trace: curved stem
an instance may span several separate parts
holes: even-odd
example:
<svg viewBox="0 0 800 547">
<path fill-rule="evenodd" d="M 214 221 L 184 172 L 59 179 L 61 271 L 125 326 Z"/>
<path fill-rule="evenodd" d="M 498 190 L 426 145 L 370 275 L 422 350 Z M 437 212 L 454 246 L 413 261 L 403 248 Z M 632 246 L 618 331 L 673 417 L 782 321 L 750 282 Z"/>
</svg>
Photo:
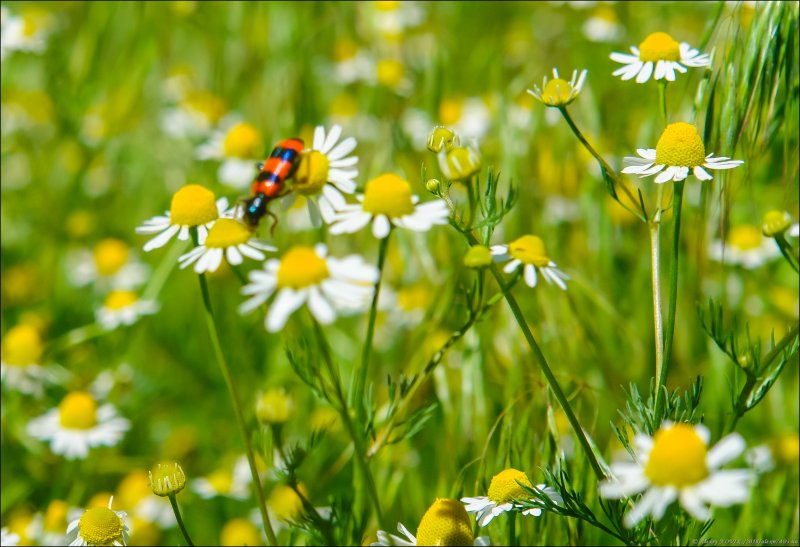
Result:
<svg viewBox="0 0 800 547">
<path fill-rule="evenodd" d="M 189 547 L 193 547 L 193 543 L 187 531 L 180 513 L 179 507 L 178 507 L 175 495 L 174 494 L 168 496 L 171 505 L 177 521 L 179 527 Z"/>
</svg>

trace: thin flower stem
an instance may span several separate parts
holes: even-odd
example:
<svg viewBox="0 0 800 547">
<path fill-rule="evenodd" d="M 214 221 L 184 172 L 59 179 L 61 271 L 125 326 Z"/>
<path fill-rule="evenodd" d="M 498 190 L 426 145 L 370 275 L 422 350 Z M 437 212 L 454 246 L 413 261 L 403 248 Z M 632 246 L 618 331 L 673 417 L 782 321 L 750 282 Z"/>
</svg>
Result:
<svg viewBox="0 0 800 547">
<path fill-rule="evenodd" d="M 373 297 L 369 314 L 366 338 L 363 346 L 361 363 L 356 369 L 354 376 L 354 383 L 350 393 L 349 407 L 355 409 L 358 422 L 363 423 L 365 420 L 364 395 L 374 334 L 377 311 L 377 306 L 379 297 L 384 266 L 387 253 L 388 245 L 392 230 L 390 228 L 390 233 L 380 241 L 379 253 L 377 265 L 378 271 L 378 279 L 375 284 Z"/>
<path fill-rule="evenodd" d="M 792 247 L 788 242 L 782 232 L 773 236 L 784 258 L 788 261 L 790 265 L 796 272 L 800 271 L 798 267 L 798 259 L 793 255 L 793 251 Z"/>
<path fill-rule="evenodd" d="M 660 379 L 662 374 L 664 345 L 663 336 L 662 304 L 660 290 L 660 222 L 656 221 L 649 223 L 652 279 L 653 310 L 654 326 L 655 352 L 656 359 L 655 368 L 655 377 Z M 655 395 L 658 396 L 660 384 L 657 383 Z"/>
<path fill-rule="evenodd" d="M 256 465 L 250 437 L 247 430 L 239 398 L 227 363 L 223 353 L 213 313 L 205 274 L 199 274 L 198 276 L 205 309 L 205 317 L 214 353 L 226 383 L 235 412 L 239 428 L 245 444 L 246 453 L 257 495 L 263 524 L 270 545 L 277 545 L 277 539 L 269 518 L 266 506 L 266 499 Z"/>
<path fill-rule="evenodd" d="M 512 510 L 510 513 L 508 531 L 508 545 L 512 547 L 517 546 L 516 535 L 516 511 Z"/>
<path fill-rule="evenodd" d="M 663 79 L 659 81 L 658 90 L 659 88 L 659 100 L 663 126 L 666 128 L 668 119 L 667 112 L 667 105 L 666 94 L 667 80 Z"/>
<path fill-rule="evenodd" d="M 179 527 L 189 547 L 193 547 L 193 543 L 184 524 L 178 505 L 177 506 L 176 496 L 173 494 L 168 496 L 171 505 L 177 521 Z"/>
</svg>

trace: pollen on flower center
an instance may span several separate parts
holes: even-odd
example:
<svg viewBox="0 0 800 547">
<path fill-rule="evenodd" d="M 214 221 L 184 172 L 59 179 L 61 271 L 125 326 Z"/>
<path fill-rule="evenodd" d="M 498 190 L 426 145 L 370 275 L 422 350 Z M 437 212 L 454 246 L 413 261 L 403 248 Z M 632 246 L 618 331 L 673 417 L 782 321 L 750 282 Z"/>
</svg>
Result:
<svg viewBox="0 0 800 547">
<path fill-rule="evenodd" d="M 694 427 L 688 424 L 677 424 L 667 429 L 663 428 L 656 432 L 653 438 L 653 445 L 644 472 L 653 484 L 660 486 L 670 485 L 680 487 L 695 484 L 708 476 L 708 470 L 706 462 L 707 446 L 695 431 Z"/>
<path fill-rule="evenodd" d="M 562 105 L 569 102 L 571 91 L 571 86 L 569 82 L 559 78 L 555 78 L 555 79 L 548 81 L 542 93 L 543 103 L 554 105 Z"/>
<path fill-rule="evenodd" d="M 199 185 L 191 184 L 183 187 L 174 194 L 172 199 L 170 213 L 172 224 L 183 226 L 196 226 L 208 223 L 218 218 L 218 213 L 213 192 Z"/>
<path fill-rule="evenodd" d="M 302 195 L 313 195 L 319 193 L 327 182 L 329 173 L 329 160 L 326 155 L 317 150 L 312 150 L 302 154 L 300 160 L 297 170 L 294 176 L 294 180 L 292 187 L 295 191 Z"/>
<path fill-rule="evenodd" d="M 224 153 L 226 157 L 248 158 L 253 158 L 258 155 L 261 147 L 261 141 L 259 133 L 255 127 L 243 121 L 232 126 L 225 135 L 223 146 Z"/>
<path fill-rule="evenodd" d="M 400 217 L 412 213 L 414 209 L 410 184 L 397 175 L 393 174 L 384 174 L 366 183 L 363 205 L 364 211 L 377 215 L 382 214 L 392 217 Z"/>
<path fill-rule="evenodd" d="M 117 540 L 121 538 L 124 524 L 121 518 L 111 509 L 104 507 L 98 507 L 96 508 L 88 509 L 80 518 L 78 527 L 80 535 L 88 545 L 111 545 Z"/>
<path fill-rule="evenodd" d="M 731 229 L 727 239 L 730 246 L 740 250 L 752 250 L 760 247 L 762 243 L 762 233 L 755 226 L 749 225 L 742 225 Z"/>
<path fill-rule="evenodd" d="M 317 284 L 330 276 L 326 261 L 317 255 L 313 248 L 302 246 L 297 246 L 290 249 L 281 260 L 277 275 L 277 284 L 279 288 L 289 288 L 298 289 Z"/>
<path fill-rule="evenodd" d="M 236 220 L 227 218 L 222 218 L 217 220 L 209 231 L 207 238 L 204 244 L 208 248 L 225 248 L 238 245 L 247 242 L 250 238 L 252 234 L 245 225 Z"/>
<path fill-rule="evenodd" d="M 111 238 L 107 238 L 99 242 L 93 249 L 93 254 L 97 270 L 100 275 L 109 276 L 114 274 L 127 262 L 129 254 L 129 248 L 123 241 Z"/>
<path fill-rule="evenodd" d="M 447 499 L 437 499 L 426 512 L 422 518 L 417 531 L 417 545 L 462 546 L 472 546 L 474 539 L 469 518 L 464 505 L 457 500 Z"/>
<path fill-rule="evenodd" d="M 517 483 L 519 482 L 529 487 L 533 487 L 525 472 L 510 468 L 499 473 L 492 478 L 488 492 L 488 497 L 490 500 L 500 504 L 512 502 L 515 499 L 526 498 L 530 495 Z"/>
<path fill-rule="evenodd" d="M 11 328 L 6 334 L 3 340 L 2 348 L 3 362 L 9 365 L 19 365 L 23 366 L 31 364 L 37 364 L 41 357 L 43 352 L 42 342 L 38 331 L 30 325 L 22 324 Z"/>
<path fill-rule="evenodd" d="M 509 254 L 514 258 L 519 260 L 525 264 L 533 264 L 534 266 L 541 267 L 547 266 L 550 262 L 550 258 L 547 256 L 544 243 L 542 239 L 536 236 L 530 235 L 526 235 L 508 244 Z"/>
<path fill-rule="evenodd" d="M 136 292 L 125 290 L 116 290 L 109 293 L 104 302 L 104 307 L 113 310 L 119 310 L 134 304 L 138 299 Z"/>
<path fill-rule="evenodd" d="M 89 393 L 83 392 L 72 392 L 65 396 L 59 405 L 59 412 L 60 422 L 62 426 L 68 429 L 89 429 L 95 426 L 97 422 L 97 404 L 94 399 Z"/>
<path fill-rule="evenodd" d="M 669 34 L 662 32 L 655 32 L 646 37 L 644 41 L 639 45 L 640 55 L 640 60 L 654 62 L 661 60 L 668 61 L 680 61 L 680 45 Z"/>
<path fill-rule="evenodd" d="M 656 164 L 671 166 L 680 166 L 692 168 L 701 165 L 705 162 L 705 149 L 701 138 L 694 126 L 684 122 L 677 122 L 667 126 L 657 143 L 656 152 Z"/>
</svg>

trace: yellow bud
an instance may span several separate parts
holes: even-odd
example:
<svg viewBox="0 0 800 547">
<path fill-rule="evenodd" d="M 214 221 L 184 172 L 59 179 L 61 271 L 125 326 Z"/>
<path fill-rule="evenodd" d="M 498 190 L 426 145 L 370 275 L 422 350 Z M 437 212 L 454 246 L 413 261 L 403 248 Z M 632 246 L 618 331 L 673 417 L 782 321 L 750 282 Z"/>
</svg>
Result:
<svg viewBox="0 0 800 547">
<path fill-rule="evenodd" d="M 492 263 L 492 258 L 490 249 L 482 245 L 471 246 L 470 248 L 463 258 L 463 262 L 466 267 L 473 268 L 479 268 L 487 266 Z"/>
</svg>

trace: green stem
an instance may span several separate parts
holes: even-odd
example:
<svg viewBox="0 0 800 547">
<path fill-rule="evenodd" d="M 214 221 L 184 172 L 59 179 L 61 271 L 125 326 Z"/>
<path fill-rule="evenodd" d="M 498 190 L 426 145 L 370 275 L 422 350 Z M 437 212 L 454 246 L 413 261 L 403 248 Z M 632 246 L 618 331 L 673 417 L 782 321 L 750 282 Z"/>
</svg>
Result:
<svg viewBox="0 0 800 547">
<path fill-rule="evenodd" d="M 658 91 L 659 89 L 659 100 L 662 119 L 662 125 L 666 128 L 668 119 L 667 112 L 666 90 L 667 84 L 667 80 L 663 79 L 659 81 Z"/>
<path fill-rule="evenodd" d="M 205 318 L 215 356 L 224 377 L 235 412 L 239 428 L 245 444 L 247 458 L 258 499 L 263 525 L 270 545 L 277 545 L 277 539 L 269 518 L 266 506 L 266 500 L 260 478 L 258 474 L 250 437 L 247 430 L 238 394 L 234 385 L 228 364 L 225 359 L 222 349 L 213 313 L 205 274 L 200 274 L 198 278 L 205 308 Z"/>
<path fill-rule="evenodd" d="M 664 358 L 663 354 L 664 350 L 661 293 L 660 292 L 660 222 L 653 222 L 649 224 L 650 237 L 652 292 L 653 298 L 653 314 L 655 349 L 655 377 L 659 379 L 662 377 L 663 363 Z M 654 395 L 657 397 L 660 389 L 658 383 L 655 387 L 656 390 Z"/>
<path fill-rule="evenodd" d="M 355 408 L 357 419 L 362 424 L 365 420 L 364 395 L 374 334 L 377 311 L 377 307 L 380 291 L 383 271 L 390 237 L 392 232 L 390 228 L 390 233 L 380 241 L 379 253 L 377 265 L 379 275 L 374 287 L 374 292 L 369 314 L 366 338 L 362 350 L 362 357 L 360 365 L 355 371 L 353 385 L 350 391 L 349 407 Z"/>
<path fill-rule="evenodd" d="M 168 496 L 171 505 L 177 521 L 179 527 L 189 547 L 193 547 L 193 543 L 184 524 L 179 508 L 177 504 L 176 498 L 174 494 Z"/>
<path fill-rule="evenodd" d="M 798 259 L 794 256 L 792 247 L 785 238 L 784 233 L 779 233 L 774 235 L 774 238 L 779 247 L 780 250 L 785 259 L 789 262 L 790 266 L 798 273 Z"/>
<path fill-rule="evenodd" d="M 680 232 L 683 194 L 685 181 L 674 182 L 673 215 L 673 233 L 669 279 L 668 312 L 663 353 L 663 361 L 660 373 L 657 378 L 655 398 L 656 403 L 655 414 L 656 426 L 660 423 L 662 413 L 667 399 L 662 396 L 662 386 L 666 386 L 672 351 L 676 314 L 677 291 L 679 270 Z"/>
<path fill-rule="evenodd" d="M 508 531 L 508 546 L 514 547 L 517 545 L 515 523 L 516 525 L 516 511 L 512 510 L 510 513 Z"/>
</svg>

